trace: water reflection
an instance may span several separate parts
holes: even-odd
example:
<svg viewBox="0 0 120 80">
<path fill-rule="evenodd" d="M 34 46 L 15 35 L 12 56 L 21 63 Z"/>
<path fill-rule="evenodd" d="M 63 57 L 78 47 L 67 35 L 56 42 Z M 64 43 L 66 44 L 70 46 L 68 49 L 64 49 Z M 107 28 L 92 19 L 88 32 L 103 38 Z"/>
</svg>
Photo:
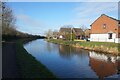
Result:
<svg viewBox="0 0 120 80">
<path fill-rule="evenodd" d="M 96 73 L 99 77 L 99 78 L 103 79 L 102 78 L 110 76 L 115 74 L 118 73 L 119 69 L 118 71 L 118 63 L 120 66 L 120 60 L 117 59 L 120 57 L 116 56 L 113 56 L 101 54 L 97 54 L 94 52 L 90 52 L 89 55 L 90 60 L 89 61 L 91 67 Z"/>
<path fill-rule="evenodd" d="M 52 51 L 52 47 L 50 43 L 47 43 L 47 47 L 46 45 L 48 51 L 51 52 Z"/>
<path fill-rule="evenodd" d="M 84 49 L 70 47 L 70 46 L 63 45 L 59 45 L 59 54 L 60 56 L 65 58 L 68 59 L 76 55 L 82 57 L 87 56 L 88 55 L 88 51 L 82 50 Z"/>
<path fill-rule="evenodd" d="M 119 76 L 120 74 L 120 57 L 116 56 L 107 55 L 99 53 L 93 52 L 94 51 L 89 51 L 78 48 L 76 48 L 68 46 L 55 44 L 51 43 L 41 40 L 36 40 L 24 45 L 25 49 L 31 54 L 36 57 L 36 59 L 42 63 L 51 71 L 58 77 L 61 78 L 102 78 L 100 79 L 107 77 L 116 77 L 115 75 Z"/>
<path fill-rule="evenodd" d="M 119 57 L 116 62 L 117 62 L 117 67 L 118 71 L 117 69 L 117 74 L 120 74 L 120 57 Z"/>
</svg>

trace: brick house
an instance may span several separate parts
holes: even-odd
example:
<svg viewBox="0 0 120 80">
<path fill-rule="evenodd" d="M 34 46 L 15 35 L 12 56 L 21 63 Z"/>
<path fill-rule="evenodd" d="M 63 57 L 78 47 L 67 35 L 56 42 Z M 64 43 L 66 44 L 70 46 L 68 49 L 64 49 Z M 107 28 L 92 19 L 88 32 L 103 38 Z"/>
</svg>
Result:
<svg viewBox="0 0 120 80">
<path fill-rule="evenodd" d="M 118 20 L 114 18 L 108 16 L 104 14 L 103 14 L 91 24 L 90 41 L 94 41 L 105 42 L 112 42 L 119 43 L 120 41 L 120 20 Z"/>
<path fill-rule="evenodd" d="M 59 39 L 59 32 L 55 31 L 53 33 L 53 39 Z"/>
<path fill-rule="evenodd" d="M 72 29 L 74 34 L 75 34 L 77 40 L 78 39 L 83 39 L 84 37 L 84 33 L 82 29 L 78 28 L 74 28 Z"/>
<path fill-rule="evenodd" d="M 67 34 L 71 34 L 72 32 L 72 28 L 60 28 L 59 33 L 60 36 L 58 37 L 61 39 L 65 39 Z"/>
<path fill-rule="evenodd" d="M 82 39 L 84 37 L 84 33 L 82 29 L 78 28 L 60 28 L 59 33 L 60 37 L 58 38 L 65 39 L 67 34 L 69 34 L 70 35 L 74 33 L 75 35 L 75 39 Z"/>
</svg>

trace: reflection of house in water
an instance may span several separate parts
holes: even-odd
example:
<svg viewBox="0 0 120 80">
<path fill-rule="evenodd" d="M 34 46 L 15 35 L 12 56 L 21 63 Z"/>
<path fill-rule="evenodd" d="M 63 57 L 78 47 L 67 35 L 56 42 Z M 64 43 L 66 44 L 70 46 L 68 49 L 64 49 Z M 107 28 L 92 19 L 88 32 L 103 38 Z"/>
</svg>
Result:
<svg viewBox="0 0 120 80">
<path fill-rule="evenodd" d="M 117 74 L 119 74 L 120 76 L 120 56 L 117 60 L 117 67 L 118 71 Z"/>
<path fill-rule="evenodd" d="M 99 77 L 99 78 L 103 78 L 106 77 L 111 76 L 117 73 L 118 69 L 118 68 L 117 64 L 118 66 L 117 58 L 119 57 L 107 56 L 103 54 L 97 54 L 93 52 L 90 52 L 89 56 L 90 58 L 90 62 L 89 63 L 91 67 L 96 73 Z"/>
</svg>

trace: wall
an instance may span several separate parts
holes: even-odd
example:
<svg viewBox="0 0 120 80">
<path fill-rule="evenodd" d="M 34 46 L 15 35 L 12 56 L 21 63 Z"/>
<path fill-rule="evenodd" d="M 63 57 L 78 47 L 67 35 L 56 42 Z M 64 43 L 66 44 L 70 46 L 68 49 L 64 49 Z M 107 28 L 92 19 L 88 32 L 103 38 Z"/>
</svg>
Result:
<svg viewBox="0 0 120 80">
<path fill-rule="evenodd" d="M 120 43 L 120 38 L 116 38 L 115 41 L 115 43 Z"/>
<path fill-rule="evenodd" d="M 90 37 L 90 41 L 94 41 L 103 42 L 117 42 L 116 34 L 114 33 L 113 32 L 112 39 L 108 39 L 109 35 L 107 34 L 91 34 Z"/>
</svg>

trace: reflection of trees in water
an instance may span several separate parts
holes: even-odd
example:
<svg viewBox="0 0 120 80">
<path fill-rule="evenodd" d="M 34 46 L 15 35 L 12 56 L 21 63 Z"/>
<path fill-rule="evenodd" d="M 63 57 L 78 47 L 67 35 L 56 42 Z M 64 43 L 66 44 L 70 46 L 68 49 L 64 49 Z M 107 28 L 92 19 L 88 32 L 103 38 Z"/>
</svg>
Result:
<svg viewBox="0 0 120 80">
<path fill-rule="evenodd" d="M 74 51 L 71 47 L 63 45 L 59 45 L 59 53 L 61 57 L 69 59 L 70 58 L 74 55 L 73 54 Z"/>
<path fill-rule="evenodd" d="M 77 48 L 75 48 L 76 52 L 76 55 L 80 57 L 81 58 L 83 58 L 88 57 L 89 53 L 88 55 L 89 51 L 83 49 Z"/>
<path fill-rule="evenodd" d="M 93 54 L 94 55 L 90 55 L 89 58 L 90 59 L 89 62 L 91 69 L 95 71 L 95 73 L 99 76 L 97 77 L 102 78 L 114 75 L 114 74 L 119 73 L 117 72 L 118 66 L 119 68 L 119 70 L 118 71 L 120 71 L 120 59 L 117 63 L 117 57 L 115 58 L 113 56 L 109 56 L 107 55 L 104 57 L 106 60 L 97 59 L 100 57 L 100 53 L 97 58 L 97 55 Z M 116 59 L 114 63 L 112 60 L 113 59 Z M 117 65 L 119 64 L 119 66 Z M 119 63 L 118 63 L 118 62 L 119 62 Z"/>
<path fill-rule="evenodd" d="M 50 52 L 51 52 L 58 49 L 59 46 L 56 44 L 51 43 L 47 42 L 45 48 L 46 46 L 45 50 L 46 49 Z"/>
<path fill-rule="evenodd" d="M 51 43 L 47 42 L 47 46 L 46 46 L 48 51 L 51 52 L 52 50 L 52 48 Z"/>
<path fill-rule="evenodd" d="M 89 53 L 84 50 L 79 48 L 76 48 L 68 46 L 63 45 L 59 45 L 59 52 L 60 56 L 65 57 L 63 58 L 68 58 L 68 59 L 74 56 L 75 55 L 80 56 L 78 57 L 83 57 L 84 59 L 84 56 L 89 55 L 85 53 Z"/>
</svg>

